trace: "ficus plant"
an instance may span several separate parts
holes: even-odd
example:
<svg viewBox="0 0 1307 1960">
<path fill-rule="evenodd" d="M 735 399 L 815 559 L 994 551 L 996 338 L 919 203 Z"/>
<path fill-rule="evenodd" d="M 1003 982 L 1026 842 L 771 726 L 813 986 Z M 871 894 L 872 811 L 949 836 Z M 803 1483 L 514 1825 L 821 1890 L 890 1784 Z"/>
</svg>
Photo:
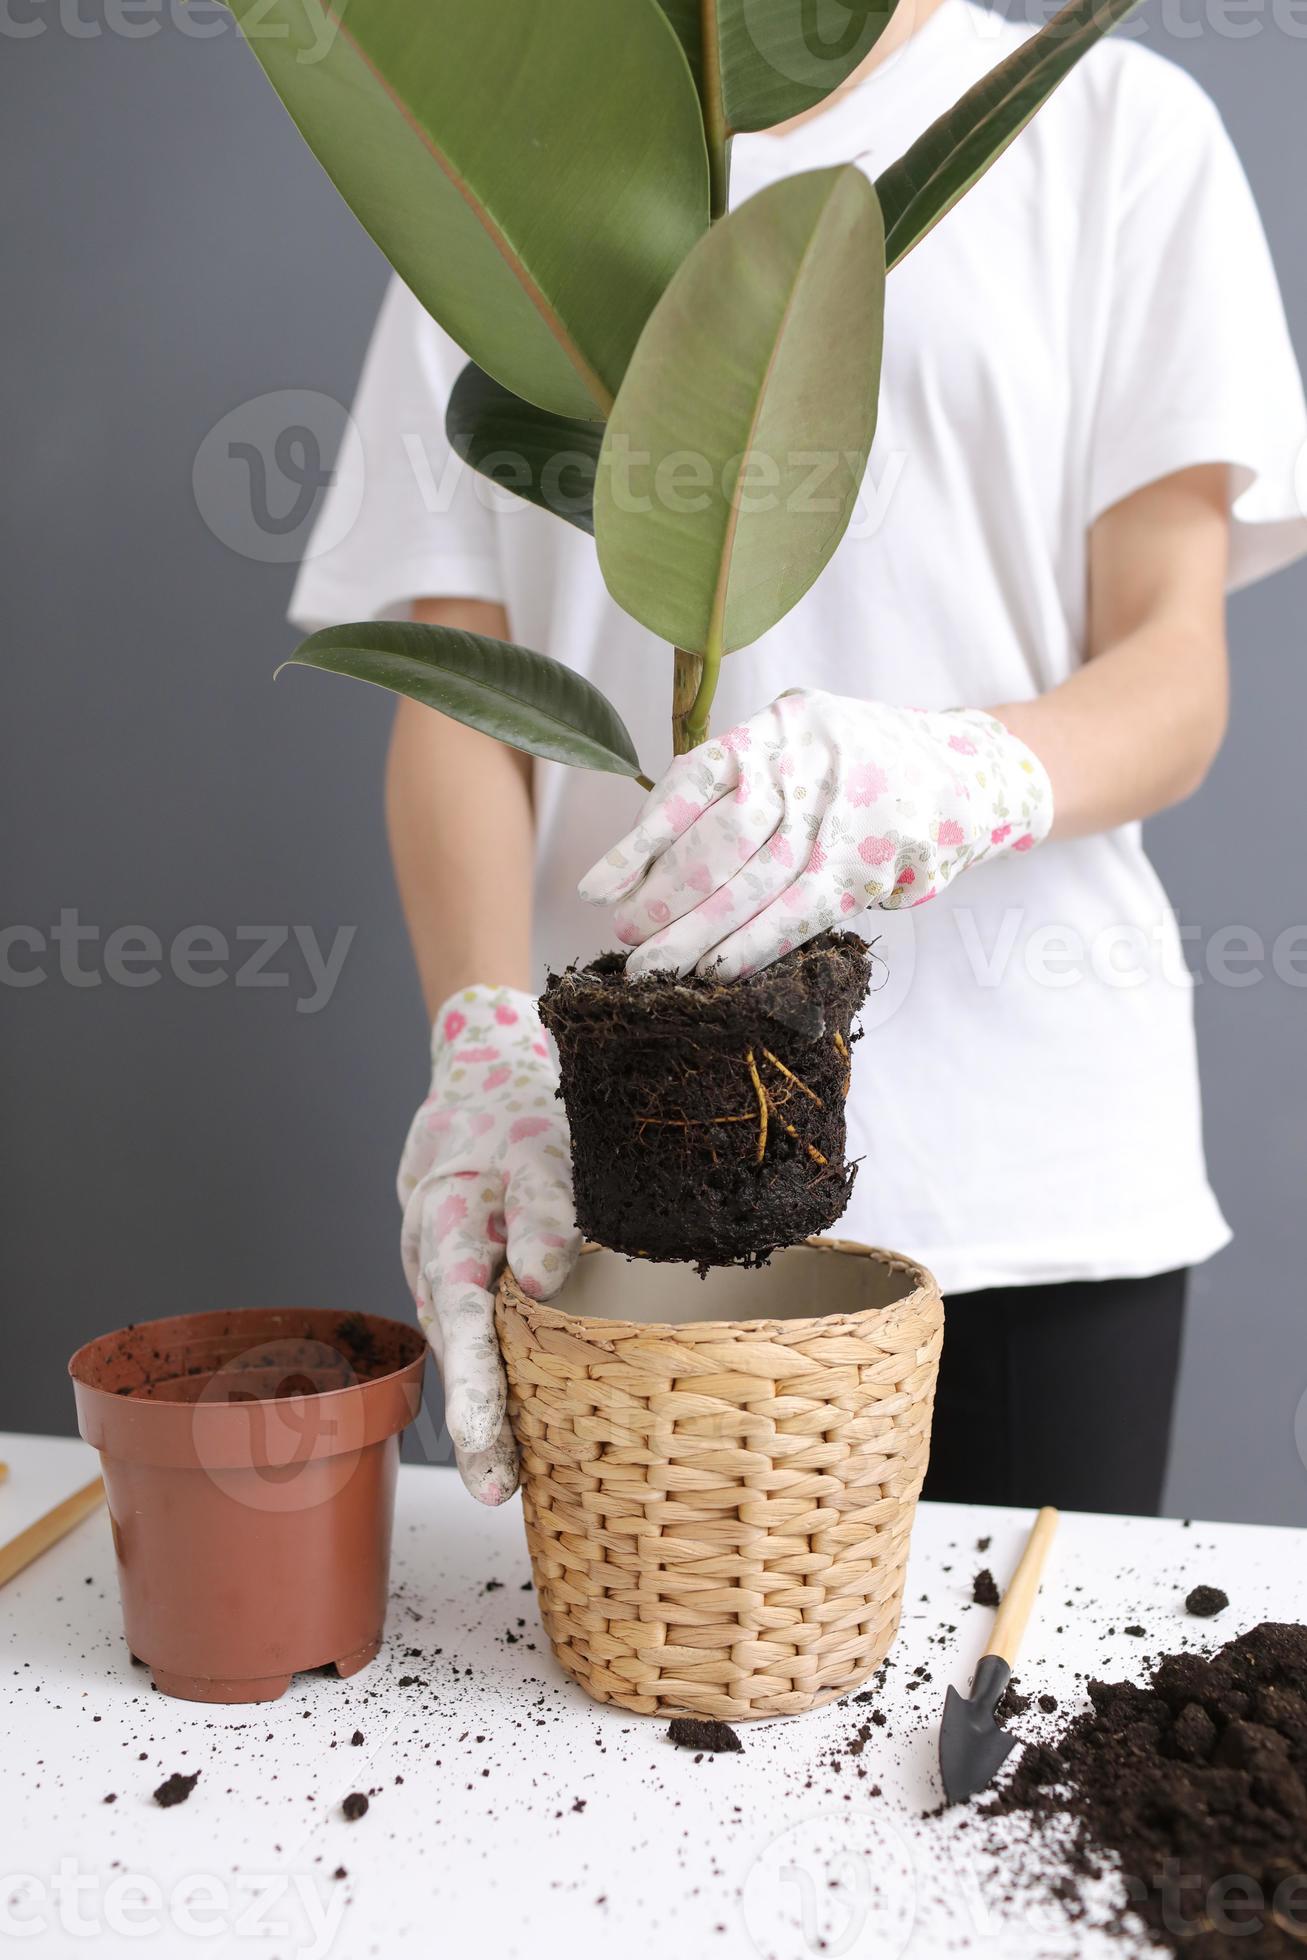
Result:
<svg viewBox="0 0 1307 1960">
<path fill-rule="evenodd" d="M 722 660 L 772 629 L 809 589 L 838 546 L 852 515 L 876 430 L 886 277 L 999 157 L 1085 52 L 1131 10 L 1136 0 L 1073 0 L 940 117 L 874 183 L 853 163 L 794 174 L 729 210 L 730 142 L 811 110 L 855 71 L 890 21 L 896 0 L 356 0 L 337 13 L 323 0 L 230 0 L 251 48 L 337 189 L 420 302 L 471 358 L 448 403 L 447 432 L 459 457 L 490 479 L 592 535 L 613 600 L 673 649 L 672 732 L 677 753 L 705 739 Z M 557 661 L 525 648 L 433 625 L 363 622 L 313 634 L 292 659 L 403 693 L 532 755 L 648 781 L 620 715 L 596 687 Z M 688 455 L 695 463 L 694 496 L 659 494 Z M 815 452 L 826 459 L 821 497 L 804 496 Z"/>
</svg>

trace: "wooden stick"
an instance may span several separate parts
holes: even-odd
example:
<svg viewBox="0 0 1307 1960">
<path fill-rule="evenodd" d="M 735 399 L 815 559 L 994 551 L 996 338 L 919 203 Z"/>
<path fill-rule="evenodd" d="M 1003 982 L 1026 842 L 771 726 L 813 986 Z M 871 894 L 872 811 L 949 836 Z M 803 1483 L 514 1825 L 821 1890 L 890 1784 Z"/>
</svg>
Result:
<svg viewBox="0 0 1307 1960">
<path fill-rule="evenodd" d="M 1038 1511 L 1018 1567 L 1004 1595 L 996 1616 L 987 1652 L 999 1655 L 1011 1667 L 1015 1665 L 1018 1650 L 1038 1591 L 1043 1570 L 1059 1520 L 1056 1508 L 1044 1507 Z"/>
<path fill-rule="evenodd" d="M 58 1541 L 99 1506 L 106 1496 L 101 1479 L 97 1477 L 47 1513 L 0 1548 L 0 1585 L 4 1584 Z"/>
</svg>

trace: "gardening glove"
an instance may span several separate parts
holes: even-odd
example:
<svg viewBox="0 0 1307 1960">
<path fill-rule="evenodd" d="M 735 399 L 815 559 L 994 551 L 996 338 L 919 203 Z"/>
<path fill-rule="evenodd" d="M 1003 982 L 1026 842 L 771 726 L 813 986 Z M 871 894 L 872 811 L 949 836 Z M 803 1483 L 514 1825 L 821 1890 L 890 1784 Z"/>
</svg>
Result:
<svg viewBox="0 0 1307 1960">
<path fill-rule="evenodd" d="M 628 976 L 695 970 L 726 982 L 754 972 L 825 929 L 849 920 L 868 907 L 892 909 L 923 904 L 971 864 L 1010 851 L 1027 851 L 1047 837 L 1053 814 L 1050 779 L 1035 755 L 994 716 L 979 710 L 921 711 L 842 697 L 815 690 L 796 690 L 723 735 L 676 759 L 644 805 L 638 825 L 581 880 L 580 896 L 597 904 L 615 903 L 615 935 L 629 947 Z"/>
<path fill-rule="evenodd" d="M 403 1212 L 402 1255 L 419 1316 L 442 1373 L 447 1425 L 464 1482 L 475 1497 L 491 1506 L 505 1501 L 517 1489 L 517 1455 L 506 1411 L 506 1384 L 494 1326 L 494 1287 L 506 1257 L 523 1291 L 536 1298 L 549 1298 L 569 1275 L 581 1247 L 573 1212 L 570 1140 L 564 1109 L 556 1097 L 558 1072 L 532 997 L 512 989 L 475 986 L 449 997 L 432 1027 L 432 1088 L 411 1125 L 399 1171 L 398 1190 Z"/>
</svg>

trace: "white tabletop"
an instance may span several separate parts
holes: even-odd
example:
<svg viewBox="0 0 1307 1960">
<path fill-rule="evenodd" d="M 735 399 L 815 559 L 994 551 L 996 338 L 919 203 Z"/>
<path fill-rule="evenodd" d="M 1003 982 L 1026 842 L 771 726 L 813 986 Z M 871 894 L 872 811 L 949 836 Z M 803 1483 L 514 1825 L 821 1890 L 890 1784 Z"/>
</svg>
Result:
<svg viewBox="0 0 1307 1960">
<path fill-rule="evenodd" d="M 562 1678 L 541 1635 L 517 1502 L 493 1513 L 473 1505 L 450 1470 L 410 1467 L 401 1472 L 388 1641 L 378 1662 L 350 1681 L 302 1675 L 279 1704 L 226 1710 L 163 1699 L 130 1661 L 122 1638 L 107 1518 L 96 1514 L 0 1592 L 0 1678 L 6 1685 L 0 1755 L 0 1945 L 33 1955 L 244 1954 L 303 1960 L 446 1954 L 478 1960 L 653 1960 L 806 1960 L 822 1951 L 875 1960 L 977 1952 L 1000 1959 L 1095 1952 L 1094 1937 L 1033 1903 L 1004 1902 L 1020 1872 L 988 1866 L 958 1812 L 937 1819 L 936 1728 L 946 1682 L 966 1680 L 992 1619 L 969 1600 L 981 1564 L 1006 1582 L 1030 1520 L 1016 1511 L 924 1505 L 915 1532 L 902 1631 L 874 1704 L 839 1704 L 800 1719 L 740 1727 L 744 1753 L 697 1759 L 668 1743 L 665 1723 L 597 1706 Z M 1055 1694 L 1063 1710 L 1081 1705 L 1083 1675 L 1139 1678 L 1149 1653 L 1212 1647 L 1261 1619 L 1301 1617 L 1306 1533 L 1068 1514 L 1018 1672 L 1023 1690 Z M 95 1457 L 76 1441 L 0 1435 L 0 1543 L 95 1473 Z M 1183 1594 L 1203 1580 L 1224 1587 L 1232 1605 L 1214 1622 L 1188 1617 Z M 188 1802 L 162 1810 L 151 1793 L 169 1772 L 201 1772 Z M 842 1750 L 875 1705 L 886 1715 L 856 1759 Z M 367 1816 L 346 1822 L 340 1802 L 352 1790 L 371 1794 Z"/>
</svg>

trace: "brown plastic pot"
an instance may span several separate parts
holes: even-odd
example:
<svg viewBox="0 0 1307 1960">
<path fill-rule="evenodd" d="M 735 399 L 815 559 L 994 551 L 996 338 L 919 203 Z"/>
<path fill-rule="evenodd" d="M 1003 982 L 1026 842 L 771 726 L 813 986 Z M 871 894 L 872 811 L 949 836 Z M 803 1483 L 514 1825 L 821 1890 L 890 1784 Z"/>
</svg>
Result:
<svg viewBox="0 0 1307 1960">
<path fill-rule="evenodd" d="M 420 1408 L 425 1342 L 418 1329 L 386 1318 L 313 1309 L 256 1309 L 192 1314 L 129 1326 L 86 1344 L 69 1361 L 82 1437 L 99 1451 L 111 1519 L 127 1643 L 164 1694 L 207 1702 L 264 1702 L 282 1695 L 295 1672 L 334 1664 L 340 1677 L 355 1673 L 377 1654 L 384 1628 L 399 1436 Z"/>
</svg>

